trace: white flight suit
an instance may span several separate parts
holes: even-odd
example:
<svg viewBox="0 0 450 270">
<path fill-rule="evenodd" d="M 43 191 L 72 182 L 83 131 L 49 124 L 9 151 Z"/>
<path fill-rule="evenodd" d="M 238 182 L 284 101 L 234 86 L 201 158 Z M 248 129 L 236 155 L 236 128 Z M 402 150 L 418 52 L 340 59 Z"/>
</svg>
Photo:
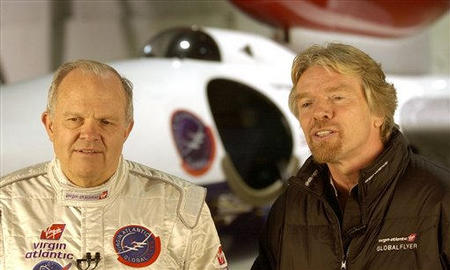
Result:
<svg viewBox="0 0 450 270">
<path fill-rule="evenodd" d="M 117 172 L 103 185 L 91 188 L 79 188 L 70 183 L 62 172 L 57 160 L 24 169 L 4 177 L 0 182 L 0 203 L 1 219 L 0 242 L 0 269 L 44 269 L 48 270 L 77 269 L 77 259 L 85 259 L 88 252 L 92 255 L 90 268 L 87 268 L 87 261 L 81 263 L 82 269 L 92 269 L 97 262 L 97 269 L 202 269 L 227 269 L 227 263 L 221 248 L 218 236 L 208 208 L 204 201 L 206 192 L 204 188 L 199 187 L 175 177 L 139 164 L 121 159 Z M 101 260 L 93 260 L 98 251 Z"/>
</svg>

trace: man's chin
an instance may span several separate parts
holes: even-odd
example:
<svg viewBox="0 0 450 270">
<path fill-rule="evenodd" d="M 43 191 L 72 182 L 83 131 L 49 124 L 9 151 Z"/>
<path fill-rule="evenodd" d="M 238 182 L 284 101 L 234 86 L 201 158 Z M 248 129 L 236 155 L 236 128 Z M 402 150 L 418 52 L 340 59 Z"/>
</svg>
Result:
<svg viewBox="0 0 450 270">
<path fill-rule="evenodd" d="M 315 154 L 313 153 L 312 155 L 315 162 L 321 164 L 330 163 L 334 161 L 334 157 L 330 155 L 319 154 Z"/>
<path fill-rule="evenodd" d="M 314 159 L 317 163 L 331 163 L 336 161 L 337 159 L 340 147 L 338 146 L 331 147 L 323 145 L 319 146 L 316 146 L 310 150 Z"/>
</svg>

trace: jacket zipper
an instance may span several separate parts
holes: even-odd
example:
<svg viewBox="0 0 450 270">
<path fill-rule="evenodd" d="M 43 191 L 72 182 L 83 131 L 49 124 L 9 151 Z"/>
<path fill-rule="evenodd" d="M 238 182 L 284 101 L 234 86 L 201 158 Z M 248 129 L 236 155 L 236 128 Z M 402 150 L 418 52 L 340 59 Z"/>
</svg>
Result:
<svg viewBox="0 0 450 270">
<path fill-rule="evenodd" d="M 299 184 L 294 182 L 293 184 L 298 186 L 303 189 L 304 189 L 310 194 L 314 196 L 318 199 L 324 204 L 328 211 L 331 211 L 332 215 L 335 220 L 337 225 L 338 225 L 338 232 L 341 249 L 343 255 L 341 263 L 341 270 L 347 270 L 347 259 L 349 251 L 348 249 L 344 251 L 344 245 L 342 237 L 341 227 L 340 222 L 337 216 L 334 211 L 326 200 L 314 193 L 315 192 L 310 191 L 305 187 Z"/>
<path fill-rule="evenodd" d="M 346 270 L 346 260 L 344 259 L 341 264 L 341 270 Z"/>
<path fill-rule="evenodd" d="M 343 256 L 341 263 L 341 270 L 347 270 L 347 260 L 349 251 L 348 247 L 347 250 L 344 250 L 344 243 L 343 243 L 341 227 L 340 222 L 333 209 L 329 205 L 327 201 L 323 199 L 319 196 L 313 193 L 311 193 L 315 196 L 321 201 L 323 202 L 325 206 L 328 210 L 329 211 L 331 210 L 332 215 L 337 222 L 338 228 L 338 232 L 341 249 Z"/>
<path fill-rule="evenodd" d="M 349 253 L 348 248 L 346 252 L 345 250 L 345 255 L 343 257 L 341 264 L 341 270 L 345 270 L 347 269 L 347 265 L 348 251 Z"/>
</svg>

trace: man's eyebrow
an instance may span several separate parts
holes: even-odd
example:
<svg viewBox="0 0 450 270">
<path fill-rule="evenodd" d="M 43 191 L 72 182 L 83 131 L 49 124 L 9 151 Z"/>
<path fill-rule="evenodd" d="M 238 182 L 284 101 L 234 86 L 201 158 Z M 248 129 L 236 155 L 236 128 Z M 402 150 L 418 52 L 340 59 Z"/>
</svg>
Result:
<svg viewBox="0 0 450 270">
<path fill-rule="evenodd" d="M 308 96 L 308 93 L 303 92 L 301 93 L 296 93 L 294 96 L 294 100 L 298 100 L 304 98 Z"/>
<path fill-rule="evenodd" d="M 64 111 L 63 116 L 80 116 L 80 114 L 78 113 L 72 112 L 68 111 L 70 112 L 65 112 Z"/>
<path fill-rule="evenodd" d="M 95 119 L 99 120 L 104 119 L 117 120 L 117 117 L 115 117 L 112 115 L 100 115 L 99 117 L 95 117 Z M 68 111 L 70 112 L 64 112 L 63 115 L 65 117 L 74 116 L 78 116 L 76 117 L 83 116 L 79 113 L 73 112 Z"/>
<path fill-rule="evenodd" d="M 332 87 L 326 89 L 326 91 L 331 92 L 341 91 L 350 92 L 352 91 L 350 86 L 346 84 L 342 84 Z"/>
<path fill-rule="evenodd" d="M 328 92 L 334 92 L 338 91 L 351 92 L 350 86 L 346 84 L 339 84 L 339 85 L 326 88 L 325 90 Z M 300 92 L 302 93 L 297 93 L 294 95 L 294 99 L 299 99 L 308 97 L 309 93 L 310 92 Z M 312 92 L 314 91 L 309 91 Z"/>
</svg>

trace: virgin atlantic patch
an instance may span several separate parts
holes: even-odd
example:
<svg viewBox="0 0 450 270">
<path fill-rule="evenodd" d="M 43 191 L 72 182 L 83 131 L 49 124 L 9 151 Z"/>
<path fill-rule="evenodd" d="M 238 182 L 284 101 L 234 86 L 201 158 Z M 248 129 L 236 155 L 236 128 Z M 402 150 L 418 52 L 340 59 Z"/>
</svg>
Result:
<svg viewBox="0 0 450 270">
<path fill-rule="evenodd" d="M 177 149 L 183 161 L 182 167 L 190 174 L 195 176 L 199 176 L 205 173 L 210 167 L 214 158 L 215 152 L 215 145 L 211 130 L 196 116 L 188 111 L 178 110 L 172 116 L 171 122 L 172 132 Z"/>
<path fill-rule="evenodd" d="M 136 225 L 130 225 L 121 228 L 115 232 L 113 243 L 119 261 L 124 264 L 131 267 L 144 267 L 154 263 L 160 254 L 161 248 L 160 238 L 156 236 L 148 229 L 142 226 Z"/>
</svg>

